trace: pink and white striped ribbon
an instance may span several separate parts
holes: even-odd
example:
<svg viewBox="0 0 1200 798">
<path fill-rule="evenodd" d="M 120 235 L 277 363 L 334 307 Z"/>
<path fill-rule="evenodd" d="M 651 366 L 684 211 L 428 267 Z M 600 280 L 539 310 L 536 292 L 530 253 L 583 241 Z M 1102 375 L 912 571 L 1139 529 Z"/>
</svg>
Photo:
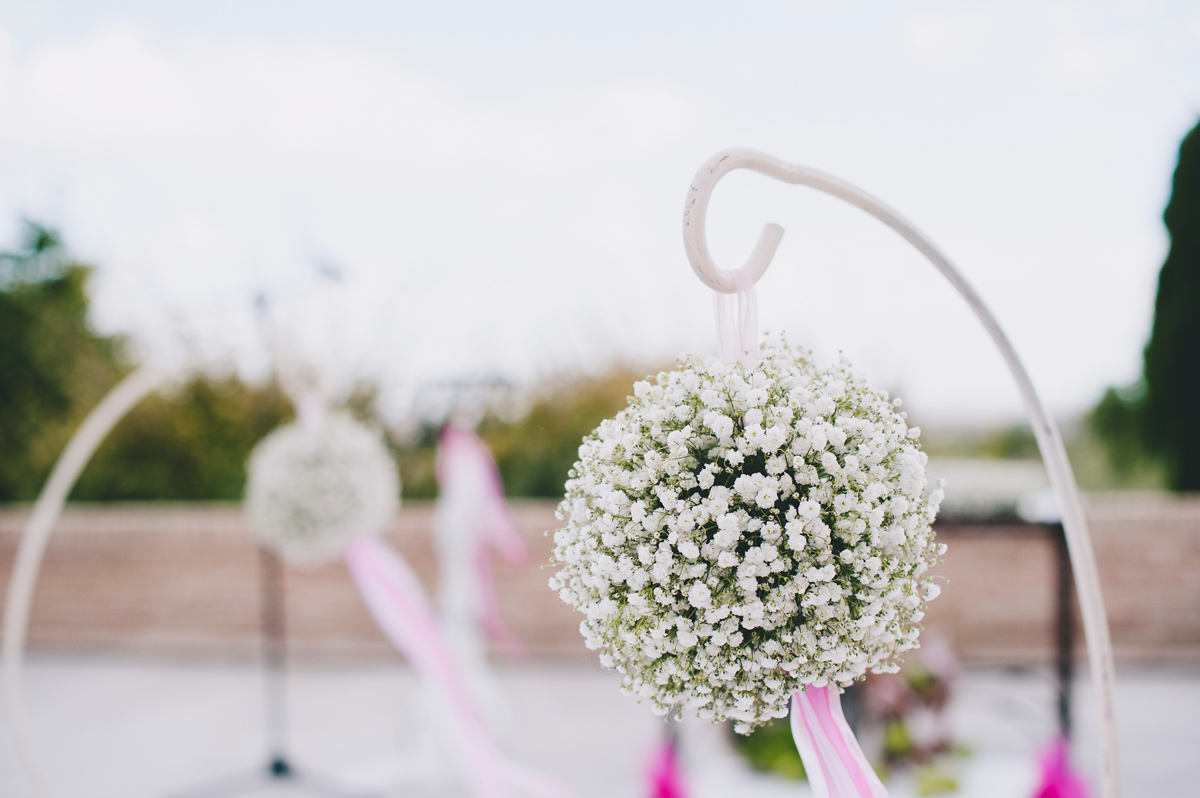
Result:
<svg viewBox="0 0 1200 798">
<path fill-rule="evenodd" d="M 714 302 L 718 332 L 718 355 L 725 364 L 741 363 L 747 371 L 755 368 L 758 361 L 758 325 L 757 302 L 753 278 L 741 268 L 730 273 L 737 291 L 733 294 L 714 292 Z"/>
<path fill-rule="evenodd" d="M 887 791 L 866 758 L 846 721 L 841 708 L 838 688 L 833 685 L 810 687 L 794 693 L 791 709 L 791 726 L 794 739 L 816 798 L 887 798 Z"/>
<path fill-rule="evenodd" d="M 474 545 L 471 555 L 476 575 L 477 588 L 474 592 L 476 603 L 475 612 L 481 627 L 498 651 L 510 656 L 520 656 L 527 653 L 523 641 L 506 623 L 500 613 L 490 550 L 494 549 L 509 565 L 520 565 L 528 560 L 528 548 L 508 509 L 498 468 L 488 446 L 471 431 L 449 423 L 443 430 L 439 439 L 435 471 L 443 495 L 456 493 L 448 488 L 454 480 L 464 480 L 475 488 L 473 517 L 469 519 Z"/>
<path fill-rule="evenodd" d="M 352 541 L 345 551 L 346 563 L 370 613 L 385 634 L 405 657 L 424 682 L 435 690 L 447 712 L 447 720 L 452 727 L 474 792 L 480 798 L 508 798 L 515 795 L 530 795 L 539 798 L 564 798 L 572 793 L 566 785 L 505 757 L 496 747 L 486 730 L 481 714 L 472 699 L 458 666 L 442 634 L 423 588 L 408 563 L 375 535 L 361 535 Z"/>
</svg>

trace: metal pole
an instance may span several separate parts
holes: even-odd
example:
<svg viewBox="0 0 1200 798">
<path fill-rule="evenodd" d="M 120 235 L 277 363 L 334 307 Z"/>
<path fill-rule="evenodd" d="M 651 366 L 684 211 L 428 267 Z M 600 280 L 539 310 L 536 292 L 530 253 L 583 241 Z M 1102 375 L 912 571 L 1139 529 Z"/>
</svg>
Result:
<svg viewBox="0 0 1200 798">
<path fill-rule="evenodd" d="M 1074 641 L 1073 582 L 1071 560 L 1063 527 L 1060 523 L 1052 526 L 1050 530 L 1055 554 L 1056 574 L 1055 627 L 1057 699 L 1059 731 L 1064 738 L 1070 739 L 1072 731 L 1071 698 L 1074 667 L 1073 656 Z"/>
<path fill-rule="evenodd" d="M 281 778 L 291 776 L 292 769 L 286 757 L 287 737 L 287 724 L 286 667 L 287 663 L 285 574 L 282 560 L 277 555 L 259 546 L 261 601 L 261 625 L 264 667 L 265 728 L 269 762 L 268 769 L 271 776 Z"/>
<path fill-rule="evenodd" d="M 345 787 L 304 769 L 297 770 L 287 756 L 287 656 L 286 575 L 285 564 L 278 556 L 259 546 L 260 630 L 262 647 L 265 732 L 268 756 L 267 766 L 215 778 L 188 789 L 170 792 L 169 798 L 210 798 L 261 792 L 265 784 L 285 779 L 295 789 L 309 794 L 334 798 L 379 798 L 372 794 Z"/>
</svg>

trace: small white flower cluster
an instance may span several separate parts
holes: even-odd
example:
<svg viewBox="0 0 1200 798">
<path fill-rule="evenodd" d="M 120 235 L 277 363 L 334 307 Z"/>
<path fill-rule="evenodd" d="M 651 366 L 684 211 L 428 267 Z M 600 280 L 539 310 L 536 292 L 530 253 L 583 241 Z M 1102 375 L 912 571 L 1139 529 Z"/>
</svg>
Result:
<svg viewBox="0 0 1200 798">
<path fill-rule="evenodd" d="M 337 558 L 354 535 L 380 532 L 397 510 L 399 499 L 399 482 L 394 462 L 378 435 L 348 415 L 332 411 L 308 423 L 291 423 L 275 430 L 256 445 L 249 459 L 246 506 L 252 532 L 260 543 L 296 565 L 314 565 Z"/>
<path fill-rule="evenodd" d="M 650 701 L 659 714 L 683 708 L 715 721 L 732 718 L 741 733 L 788 712 L 790 694 L 804 685 L 847 684 L 871 671 L 895 671 L 899 653 L 915 647 L 925 603 L 940 592 L 926 572 L 945 548 L 935 543 L 931 526 L 942 497 L 940 486 L 926 497 L 925 457 L 895 400 L 864 382 L 844 361 L 827 369 L 814 366 L 809 352 L 777 338 L 762 344 L 760 365 L 754 370 L 681 356 L 679 369 L 636 384 L 630 405 L 584 440 L 557 514 L 564 526 L 555 532 L 554 561 L 562 566 L 550 583 L 563 600 L 587 616 L 580 626 L 589 649 L 599 649 L 602 664 L 624 673 L 623 690 Z"/>
</svg>

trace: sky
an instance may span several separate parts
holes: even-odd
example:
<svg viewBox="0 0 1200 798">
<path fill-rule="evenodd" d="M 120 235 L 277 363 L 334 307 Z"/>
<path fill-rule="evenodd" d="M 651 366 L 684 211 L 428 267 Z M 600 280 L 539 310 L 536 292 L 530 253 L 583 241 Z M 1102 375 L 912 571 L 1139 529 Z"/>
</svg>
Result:
<svg viewBox="0 0 1200 798">
<path fill-rule="evenodd" d="M 1053 412 L 1067 418 L 1085 412 L 1108 386 L 1137 379 L 1168 239 L 1161 222 L 1180 140 L 1200 119 L 1200 8 L 1193 3 L 866 2 L 334 3 L 246 0 L 191 3 L 8 0 L 0 9 L 0 249 L 15 246 L 25 217 L 59 228 L 75 256 L 99 266 L 93 284 L 95 324 L 133 337 L 141 357 L 167 363 L 232 364 L 251 377 L 269 368 L 268 339 L 279 357 L 316 363 L 333 394 L 364 377 L 381 383 L 389 412 L 400 416 L 423 385 L 484 374 L 527 384 L 556 373 L 598 372 L 621 361 L 663 367 L 679 352 L 715 353 L 711 292 L 692 275 L 681 242 L 682 205 L 693 176 L 707 157 L 729 146 L 751 147 L 834 173 L 890 203 L 932 237 L 994 309 Z M 722 179 L 709 206 L 708 235 L 718 265 L 740 267 L 765 221 L 784 226 L 783 244 L 757 290 L 763 329 L 782 330 L 826 361 L 842 352 L 875 383 L 899 393 L 925 425 L 1005 423 L 1023 415 L 1004 365 L 963 303 L 919 255 L 874 219 L 829 197 L 742 171 Z"/>
</svg>

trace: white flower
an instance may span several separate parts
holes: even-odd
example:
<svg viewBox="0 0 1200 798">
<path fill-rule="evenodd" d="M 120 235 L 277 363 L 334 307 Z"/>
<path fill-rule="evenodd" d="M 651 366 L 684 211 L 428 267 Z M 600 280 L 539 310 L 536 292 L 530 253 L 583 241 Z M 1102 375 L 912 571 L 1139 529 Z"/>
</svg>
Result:
<svg viewBox="0 0 1200 798">
<path fill-rule="evenodd" d="M 704 425 L 713 431 L 719 439 L 728 439 L 732 434 L 734 427 L 733 421 L 726 415 L 713 411 L 709 411 L 705 416 L 703 420 Z"/>
<path fill-rule="evenodd" d="M 772 426 L 763 432 L 762 441 L 759 446 L 764 452 L 773 453 L 777 451 L 782 445 L 787 437 L 787 433 L 780 426 Z"/>
<path fill-rule="evenodd" d="M 817 518 L 821 512 L 821 507 L 817 502 L 810 500 L 800 501 L 796 508 L 797 513 L 802 519 L 811 520 Z"/>
<path fill-rule="evenodd" d="M 555 533 L 554 560 L 562 567 L 550 581 L 561 597 L 586 616 L 580 628 L 587 645 L 600 651 L 602 664 L 622 671 L 624 690 L 650 702 L 660 715 L 682 706 L 710 720 L 735 719 L 741 731 L 786 713 L 791 692 L 806 684 L 847 684 L 869 671 L 894 671 L 899 653 L 915 647 L 925 602 L 939 594 L 927 573 L 943 549 L 933 539 L 931 524 L 942 496 L 938 490 L 925 499 L 925 458 L 898 408 L 843 363 L 824 368 L 813 365 L 808 352 L 776 338 L 763 344 L 757 371 L 681 356 L 680 367 L 641 384 L 628 408 L 604 423 L 583 444 L 558 515 L 564 526 Z"/>
<path fill-rule="evenodd" d="M 691 606 L 698 609 L 706 608 L 711 606 L 711 593 L 709 588 L 703 582 L 698 581 L 693 582 L 688 592 L 688 601 Z"/>
<path fill-rule="evenodd" d="M 778 489 L 773 485 L 764 485 L 756 492 L 754 500 L 758 507 L 765 509 L 773 507 L 778 499 Z"/>
<path fill-rule="evenodd" d="M 762 475 L 758 474 L 743 474 L 736 479 L 734 483 L 734 490 L 741 499 L 745 501 L 750 501 L 761 489 L 763 485 Z"/>
<path fill-rule="evenodd" d="M 395 465 L 380 436 L 342 412 L 329 412 L 309 423 L 292 423 L 279 427 L 256 445 L 249 458 L 245 505 L 250 527 L 258 541 L 296 565 L 315 565 L 338 557 L 354 534 L 378 534 L 395 513 L 399 502 L 399 482 Z"/>
</svg>

